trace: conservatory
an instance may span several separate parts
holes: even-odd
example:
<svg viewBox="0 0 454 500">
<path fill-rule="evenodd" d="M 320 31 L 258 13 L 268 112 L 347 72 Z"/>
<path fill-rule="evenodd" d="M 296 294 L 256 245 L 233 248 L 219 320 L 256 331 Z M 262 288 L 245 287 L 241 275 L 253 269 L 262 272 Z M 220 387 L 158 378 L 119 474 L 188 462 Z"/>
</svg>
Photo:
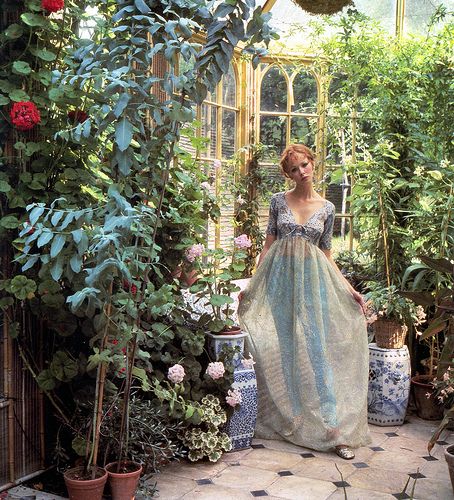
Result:
<svg viewBox="0 0 454 500">
<path fill-rule="evenodd" d="M 76 2 L 67 0 L 0 0 L 0 257 L 2 274 L 0 280 L 0 498 L 78 498 L 87 485 L 96 498 L 254 498 L 454 498 L 450 477 L 454 478 L 452 423 L 454 416 L 454 179 L 452 125 L 452 80 L 453 0 L 266 0 L 230 2 L 137 0 Z M 309 147 L 280 159 L 296 143 Z M 131 475 L 130 491 L 121 489 Z"/>
</svg>

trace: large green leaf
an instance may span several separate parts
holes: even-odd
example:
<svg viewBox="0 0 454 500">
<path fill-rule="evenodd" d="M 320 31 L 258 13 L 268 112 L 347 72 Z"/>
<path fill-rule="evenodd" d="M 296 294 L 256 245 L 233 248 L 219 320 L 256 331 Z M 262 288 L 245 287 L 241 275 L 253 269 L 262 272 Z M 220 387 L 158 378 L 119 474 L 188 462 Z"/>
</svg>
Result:
<svg viewBox="0 0 454 500">
<path fill-rule="evenodd" d="M 48 22 L 43 16 L 35 14 L 29 12 L 25 12 L 27 13 L 24 13 L 20 16 L 22 21 L 26 24 L 33 27 L 39 26 L 44 27 L 48 25 Z"/>
<path fill-rule="evenodd" d="M 12 39 L 16 39 L 21 37 L 24 31 L 23 27 L 15 23 L 10 25 L 9 25 L 7 29 L 5 30 L 4 34 L 7 38 Z"/>
<path fill-rule="evenodd" d="M 31 73 L 32 69 L 28 63 L 24 61 L 15 61 L 13 64 L 13 73 L 19 74 L 22 75 L 28 75 Z"/>
<path fill-rule="evenodd" d="M 50 62 L 56 59 L 56 54 L 53 52 L 44 48 L 40 49 L 33 47 L 30 50 L 31 53 L 42 60 Z"/>
<path fill-rule="evenodd" d="M 31 100 L 29 96 L 26 92 L 21 89 L 15 89 L 9 92 L 9 98 L 13 101 L 17 102 L 22 101 L 26 101 Z"/>
<path fill-rule="evenodd" d="M 52 361 L 50 365 L 50 371 L 53 376 L 58 380 L 63 382 L 67 382 L 74 378 L 78 373 L 78 363 L 69 356 L 63 351 L 57 351 L 54 355 Z"/>
<path fill-rule="evenodd" d="M 11 292 L 16 298 L 20 300 L 24 300 L 27 298 L 31 299 L 33 297 L 37 287 L 36 283 L 32 280 L 28 279 L 27 276 L 19 275 L 14 277 L 11 281 L 10 288 Z"/>
<path fill-rule="evenodd" d="M 14 229 L 18 227 L 20 223 L 16 216 L 10 215 L 8 215 L 0 219 L 0 226 L 6 229 Z"/>
<path fill-rule="evenodd" d="M 126 117 L 125 117 L 117 123 L 115 130 L 115 141 L 120 151 L 124 151 L 128 148 L 130 144 L 132 139 L 133 129 L 132 125 Z"/>
<path fill-rule="evenodd" d="M 66 236 L 63 234 L 56 234 L 53 240 L 50 251 L 50 258 L 54 258 L 60 253 L 64 246 L 66 240 Z"/>
</svg>

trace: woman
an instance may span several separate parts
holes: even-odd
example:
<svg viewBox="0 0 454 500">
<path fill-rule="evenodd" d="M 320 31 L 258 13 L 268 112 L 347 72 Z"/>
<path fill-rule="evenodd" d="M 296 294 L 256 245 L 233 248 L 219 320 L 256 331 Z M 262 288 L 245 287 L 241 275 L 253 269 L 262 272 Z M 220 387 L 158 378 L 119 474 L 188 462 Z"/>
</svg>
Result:
<svg viewBox="0 0 454 500">
<path fill-rule="evenodd" d="M 251 351 L 256 361 L 259 392 L 259 411 L 256 436 L 267 439 L 284 439 L 295 444 L 323 451 L 333 449 L 344 459 L 355 458 L 352 449 L 370 443 L 367 419 L 368 350 L 363 298 L 349 284 L 335 264 L 330 251 L 335 212 L 334 205 L 316 193 L 313 186 L 314 156 L 311 150 L 303 145 L 290 145 L 283 153 L 280 163 L 283 174 L 294 182 L 294 188 L 286 192 L 277 193 L 272 197 L 265 244 L 259 259 L 257 271 L 241 298 L 239 309 L 240 324 L 250 333 Z"/>
</svg>

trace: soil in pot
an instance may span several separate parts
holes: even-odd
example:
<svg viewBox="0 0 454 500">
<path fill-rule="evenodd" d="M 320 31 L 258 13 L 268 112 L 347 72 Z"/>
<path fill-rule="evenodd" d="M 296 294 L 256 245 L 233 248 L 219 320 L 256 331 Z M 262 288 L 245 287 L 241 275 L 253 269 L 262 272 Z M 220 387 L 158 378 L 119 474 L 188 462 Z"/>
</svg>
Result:
<svg viewBox="0 0 454 500">
<path fill-rule="evenodd" d="M 411 378 L 417 414 L 421 418 L 427 420 L 439 420 L 443 418 L 443 407 L 436 399 L 434 388 L 430 382 L 434 379 L 429 375 L 417 375 Z M 430 397 L 426 396 L 430 393 Z"/>
<path fill-rule="evenodd" d="M 84 466 L 80 466 L 68 470 L 64 474 L 64 478 L 70 500 L 101 500 L 103 495 L 104 487 L 108 477 L 107 472 L 104 468 L 96 467 L 95 478 L 93 478 L 91 469 L 87 472 Z"/>
<path fill-rule="evenodd" d="M 118 466 L 118 462 L 114 462 L 105 466 L 109 477 L 109 485 L 111 490 L 112 500 L 134 500 L 139 479 L 142 471 L 142 467 L 140 464 L 130 461 L 122 461 L 119 468 Z"/>
<path fill-rule="evenodd" d="M 241 328 L 238 326 L 230 326 L 232 327 L 227 327 L 221 331 L 219 332 L 214 333 L 214 335 L 237 335 L 242 333 Z"/>
</svg>

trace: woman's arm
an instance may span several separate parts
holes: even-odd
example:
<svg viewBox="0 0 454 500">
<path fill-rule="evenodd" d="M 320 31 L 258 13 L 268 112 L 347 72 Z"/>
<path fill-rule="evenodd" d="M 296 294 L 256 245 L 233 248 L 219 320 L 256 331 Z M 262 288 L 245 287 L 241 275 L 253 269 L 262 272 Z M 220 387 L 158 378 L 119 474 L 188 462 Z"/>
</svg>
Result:
<svg viewBox="0 0 454 500">
<path fill-rule="evenodd" d="M 267 234 L 266 237 L 264 245 L 257 264 L 257 268 L 259 267 L 264 258 L 272 244 L 276 239 L 276 236 L 271 234 Z"/>
<path fill-rule="evenodd" d="M 355 301 L 359 304 L 362 309 L 364 314 L 366 314 L 366 307 L 362 295 L 353 288 L 352 286 L 342 273 L 338 267 L 332 256 L 331 250 L 327 249 L 322 249 L 323 253 L 324 253 L 335 270 L 342 278 L 347 285 L 348 289 L 352 295 Z"/>
</svg>

